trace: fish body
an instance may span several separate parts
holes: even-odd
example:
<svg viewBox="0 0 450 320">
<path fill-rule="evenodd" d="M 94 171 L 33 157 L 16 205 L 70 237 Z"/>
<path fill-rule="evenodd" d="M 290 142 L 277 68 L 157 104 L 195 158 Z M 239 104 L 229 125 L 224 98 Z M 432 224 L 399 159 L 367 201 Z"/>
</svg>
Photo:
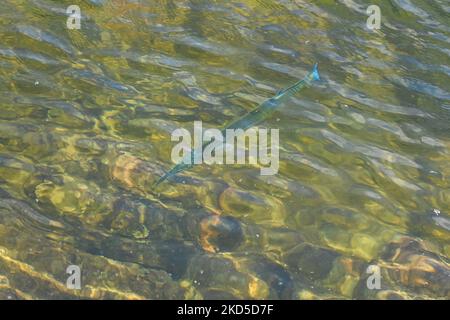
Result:
<svg viewBox="0 0 450 320">
<path fill-rule="evenodd" d="M 240 129 L 245 130 L 260 123 L 269 117 L 274 112 L 275 112 L 280 105 L 302 89 L 304 87 L 309 85 L 314 81 L 320 80 L 318 69 L 318 64 L 316 63 L 310 73 L 301 80 L 300 80 L 289 87 L 279 91 L 275 96 L 265 101 L 256 108 L 231 123 L 222 130 L 222 134 L 225 135 L 227 129 Z M 154 185 L 154 187 L 158 186 L 160 183 L 182 171 L 186 170 L 192 167 L 194 162 L 194 157 L 201 156 L 201 151 L 213 141 L 208 141 L 203 144 L 201 150 L 197 150 L 195 150 L 187 155 L 183 161 L 176 165 L 159 179 Z"/>
</svg>

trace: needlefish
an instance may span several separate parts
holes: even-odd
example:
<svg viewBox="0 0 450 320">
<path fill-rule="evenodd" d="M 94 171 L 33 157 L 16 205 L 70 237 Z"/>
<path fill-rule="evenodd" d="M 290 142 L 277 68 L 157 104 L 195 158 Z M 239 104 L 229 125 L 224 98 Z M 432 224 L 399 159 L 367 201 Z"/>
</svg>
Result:
<svg viewBox="0 0 450 320">
<path fill-rule="evenodd" d="M 228 125 L 222 130 L 222 134 L 228 129 L 240 129 L 245 130 L 262 122 L 271 116 L 278 108 L 278 107 L 303 88 L 309 85 L 314 81 L 319 81 L 320 79 L 317 62 L 314 66 L 312 71 L 302 79 L 290 86 L 277 92 L 276 95 L 271 98 L 266 100 L 257 107 Z M 180 172 L 187 170 L 194 166 L 194 158 L 199 152 L 194 151 L 187 154 L 185 159 L 171 168 L 171 169 L 156 181 L 153 186 L 155 188 L 164 181 L 174 176 Z M 208 140 L 202 147 L 202 149 L 213 142 Z M 189 157 L 191 158 L 189 162 Z"/>
</svg>

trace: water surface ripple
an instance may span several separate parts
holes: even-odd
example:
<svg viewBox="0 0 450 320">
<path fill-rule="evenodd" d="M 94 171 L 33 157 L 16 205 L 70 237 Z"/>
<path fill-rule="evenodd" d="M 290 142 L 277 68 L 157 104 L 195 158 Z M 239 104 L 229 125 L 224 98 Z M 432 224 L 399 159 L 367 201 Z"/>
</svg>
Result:
<svg viewBox="0 0 450 320">
<path fill-rule="evenodd" d="M 314 1 L 292 0 L 212 1 L 90 0 L 78 1 L 82 11 L 81 31 L 66 29 L 66 9 L 74 1 L 28 0 L 3 0 L 0 15 L 0 257 L 0 299 L 95 298 L 132 299 L 211 299 L 215 298 L 328 299 L 450 298 L 450 30 L 448 1 L 391 0 L 381 2 L 382 26 L 377 32 L 366 29 L 366 9 L 372 2 L 363 0 Z M 274 176 L 259 176 L 259 168 L 248 166 L 198 166 L 153 190 L 152 183 L 171 167 L 171 132 L 180 127 L 191 129 L 194 120 L 202 120 L 205 127 L 222 127 L 306 74 L 316 60 L 320 67 L 322 82 L 299 93 L 260 126 L 280 129 L 280 172 Z M 81 291 L 66 288 L 67 266 L 80 265 L 83 274 Z M 368 265 L 381 267 L 381 290 L 367 289 Z"/>
</svg>

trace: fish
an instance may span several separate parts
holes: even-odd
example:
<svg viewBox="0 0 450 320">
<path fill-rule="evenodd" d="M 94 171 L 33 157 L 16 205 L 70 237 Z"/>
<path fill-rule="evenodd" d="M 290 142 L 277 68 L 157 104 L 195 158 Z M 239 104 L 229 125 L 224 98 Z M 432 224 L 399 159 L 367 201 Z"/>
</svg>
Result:
<svg viewBox="0 0 450 320">
<path fill-rule="evenodd" d="M 306 86 L 310 85 L 315 81 L 319 81 L 320 77 L 318 69 L 318 63 L 315 63 L 312 71 L 302 79 L 290 86 L 277 92 L 276 95 L 271 98 L 266 100 L 257 107 L 241 117 L 227 125 L 222 131 L 223 135 L 227 129 L 240 129 L 245 130 L 262 122 L 271 116 L 278 108 L 282 104 Z M 154 183 L 153 188 L 155 188 L 163 182 L 181 172 L 190 169 L 194 164 L 194 157 L 198 156 L 198 152 L 194 151 L 189 153 L 186 157 L 191 157 L 191 161 L 182 161 L 174 166 Z M 209 144 L 213 141 L 206 141 L 201 150 Z"/>
</svg>

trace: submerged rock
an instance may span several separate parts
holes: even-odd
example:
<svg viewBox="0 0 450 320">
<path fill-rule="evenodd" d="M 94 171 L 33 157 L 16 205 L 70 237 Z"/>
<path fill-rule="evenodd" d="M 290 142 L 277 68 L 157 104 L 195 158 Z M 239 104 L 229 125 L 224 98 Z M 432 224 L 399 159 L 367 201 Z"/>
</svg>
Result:
<svg viewBox="0 0 450 320">
<path fill-rule="evenodd" d="M 333 251 L 323 248 L 311 245 L 311 244 L 304 243 L 297 246 L 284 254 L 283 260 L 287 265 L 291 273 L 298 275 L 303 278 L 306 278 L 312 281 L 323 279 L 328 275 L 333 267 L 333 264 L 340 255 Z"/>
<path fill-rule="evenodd" d="M 185 297 L 185 291 L 168 271 L 179 272 L 178 276 L 183 275 L 190 257 L 195 250 L 194 246 L 188 244 L 168 242 L 139 242 L 92 229 L 87 227 L 79 228 L 75 225 L 61 224 L 60 220 L 52 219 L 23 201 L 11 198 L 0 198 L 0 205 L 0 280 L 0 297 L 7 299 L 90 299 L 180 299 Z M 82 269 L 81 290 L 68 289 L 66 285 L 67 275 L 66 270 L 69 265 L 77 265 Z M 6 192 L 1 192 L 2 196 L 7 196 Z"/>
<path fill-rule="evenodd" d="M 0 207 L 6 208 L 13 211 L 18 215 L 37 223 L 43 226 L 57 228 L 64 228 L 64 225 L 60 222 L 45 216 L 34 209 L 28 204 L 22 201 L 10 198 L 0 198 Z"/>
<path fill-rule="evenodd" d="M 243 242 L 243 232 L 240 223 L 236 218 L 224 216 L 211 215 L 204 218 L 200 223 L 200 242 L 204 250 L 211 252 L 230 251 L 237 248 Z"/>
<path fill-rule="evenodd" d="M 272 226 L 283 226 L 286 215 L 286 211 L 284 205 L 277 199 L 268 195 L 264 195 L 229 187 L 222 192 L 219 198 L 219 205 L 222 211 L 226 214 L 241 218 L 261 224 L 268 224 Z"/>
<path fill-rule="evenodd" d="M 293 285 L 292 280 L 288 272 L 280 265 L 262 256 L 258 255 L 244 256 L 246 255 L 216 255 L 206 254 L 197 257 L 192 260 L 189 268 L 187 274 L 202 294 L 204 296 L 213 290 L 217 290 L 228 293 L 239 299 L 278 299 L 282 298 L 287 299 L 291 298 Z"/>
<path fill-rule="evenodd" d="M 246 269 L 258 279 L 267 284 L 268 288 L 267 299 L 292 299 L 294 284 L 291 274 L 280 264 L 273 261 L 262 255 L 245 255 L 235 256 L 235 263 L 240 271 Z"/>
<path fill-rule="evenodd" d="M 161 168 L 154 164 L 140 159 L 134 156 L 125 153 L 117 156 L 116 158 L 108 159 L 108 166 L 110 170 L 110 175 L 111 179 L 117 181 L 125 187 L 140 190 L 144 192 L 147 190 L 151 190 L 153 185 L 164 172 Z"/>
<path fill-rule="evenodd" d="M 450 296 L 450 265 L 448 259 L 429 250 L 424 243 L 408 237 L 403 237 L 389 245 L 382 256 L 383 266 L 391 279 L 398 282 L 404 286 L 412 288 L 421 293 L 428 293 L 449 298 Z"/>
<path fill-rule="evenodd" d="M 380 267 L 381 273 L 381 291 L 367 289 L 366 282 L 367 276 L 363 278 L 355 294 L 367 297 L 386 298 L 441 298 L 446 299 L 450 298 L 450 265 L 448 259 L 434 252 L 423 242 L 407 236 L 402 236 L 394 240 L 386 247 L 379 260 L 373 262 L 372 264 Z M 393 294 L 394 290 L 397 294 Z"/>
<path fill-rule="evenodd" d="M 102 194 L 99 187 L 93 182 L 89 182 L 75 177 L 63 176 L 61 181 L 51 181 L 47 180 L 37 185 L 35 189 L 35 195 L 37 200 L 44 205 L 49 205 L 56 209 L 58 213 L 70 216 L 78 217 L 82 217 L 85 222 L 89 221 L 90 224 L 95 223 L 102 220 L 103 216 L 109 212 L 110 208 L 110 196 L 107 194 Z"/>
</svg>

